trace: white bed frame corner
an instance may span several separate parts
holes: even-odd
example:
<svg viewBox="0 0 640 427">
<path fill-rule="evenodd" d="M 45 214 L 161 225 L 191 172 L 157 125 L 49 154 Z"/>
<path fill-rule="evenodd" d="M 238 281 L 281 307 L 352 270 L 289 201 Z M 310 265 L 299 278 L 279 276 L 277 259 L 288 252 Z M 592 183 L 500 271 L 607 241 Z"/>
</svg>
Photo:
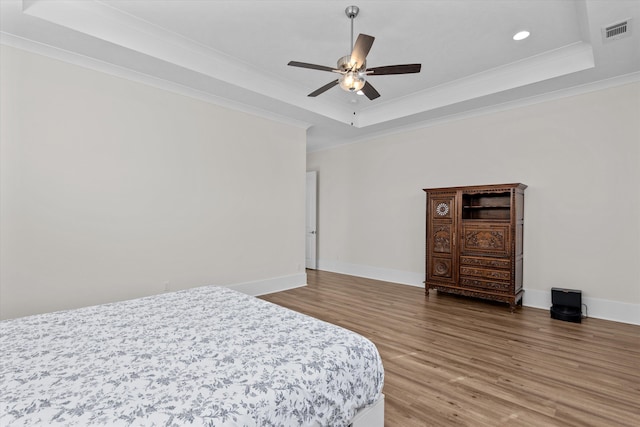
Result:
<svg viewBox="0 0 640 427">
<path fill-rule="evenodd" d="M 380 398 L 375 402 L 373 404 L 362 409 L 355 415 L 349 427 L 384 427 L 384 401 L 385 397 L 383 393 Z"/>
</svg>

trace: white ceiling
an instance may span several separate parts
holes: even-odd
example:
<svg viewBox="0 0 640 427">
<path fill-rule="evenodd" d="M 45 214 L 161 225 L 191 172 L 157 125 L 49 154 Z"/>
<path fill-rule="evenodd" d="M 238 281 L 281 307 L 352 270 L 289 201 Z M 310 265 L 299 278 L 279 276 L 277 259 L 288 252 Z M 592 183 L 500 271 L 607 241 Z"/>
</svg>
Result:
<svg viewBox="0 0 640 427">
<path fill-rule="evenodd" d="M 0 42 L 237 108 L 307 127 L 309 151 L 440 121 L 617 84 L 640 80 L 640 0 L 536 0 L 324 1 L 87 0 L 1 0 Z M 305 95 L 337 78 L 333 73 L 286 66 L 292 60 L 334 67 L 338 58 L 350 53 L 350 22 L 343 10 L 354 3 L 361 9 L 354 23 L 354 34 L 365 33 L 377 38 L 366 60 L 369 67 L 410 63 L 422 63 L 420 74 L 373 76 L 368 78 L 382 96 L 372 101 L 336 87 L 313 99 Z M 602 41 L 602 27 L 632 18 L 627 36 L 614 41 Z M 523 28 L 531 32 L 530 38 L 516 43 L 511 36 Z"/>
</svg>

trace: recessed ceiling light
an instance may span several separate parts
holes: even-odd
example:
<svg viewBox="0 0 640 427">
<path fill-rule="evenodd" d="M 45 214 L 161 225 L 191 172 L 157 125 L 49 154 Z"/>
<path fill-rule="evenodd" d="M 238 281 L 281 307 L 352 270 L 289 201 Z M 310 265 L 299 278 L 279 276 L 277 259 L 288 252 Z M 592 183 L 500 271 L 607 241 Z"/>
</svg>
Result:
<svg viewBox="0 0 640 427">
<path fill-rule="evenodd" d="M 521 31 L 517 33 L 513 36 L 513 40 L 518 41 L 526 39 L 530 34 L 530 32 L 525 30 L 526 31 Z"/>
</svg>

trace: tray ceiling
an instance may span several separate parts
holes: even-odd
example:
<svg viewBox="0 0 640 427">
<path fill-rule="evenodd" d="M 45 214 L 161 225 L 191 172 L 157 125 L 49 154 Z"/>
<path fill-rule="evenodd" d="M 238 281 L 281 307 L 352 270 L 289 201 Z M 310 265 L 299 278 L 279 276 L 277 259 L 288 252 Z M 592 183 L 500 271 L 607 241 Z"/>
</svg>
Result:
<svg viewBox="0 0 640 427">
<path fill-rule="evenodd" d="M 276 1 L 106 0 L 100 1 L 2 0 L 0 28 L 1 42 L 236 108 L 294 123 L 307 128 L 308 148 L 312 150 L 494 109 L 640 79 L 640 33 L 633 27 L 640 17 L 640 2 L 633 0 L 592 0 L 342 1 Z M 336 87 L 313 99 L 306 95 L 336 78 L 336 74 L 286 66 L 290 60 L 333 66 L 339 58 L 350 53 L 350 22 L 343 10 L 353 3 L 361 8 L 353 32 L 370 34 L 376 38 L 366 62 L 369 67 L 408 63 L 422 63 L 421 74 L 372 76 L 367 79 L 383 96 L 373 101 Z M 613 41 L 603 41 L 602 28 L 630 19 L 627 34 Z M 511 36 L 525 28 L 532 36 L 522 41 L 514 41 Z"/>
</svg>

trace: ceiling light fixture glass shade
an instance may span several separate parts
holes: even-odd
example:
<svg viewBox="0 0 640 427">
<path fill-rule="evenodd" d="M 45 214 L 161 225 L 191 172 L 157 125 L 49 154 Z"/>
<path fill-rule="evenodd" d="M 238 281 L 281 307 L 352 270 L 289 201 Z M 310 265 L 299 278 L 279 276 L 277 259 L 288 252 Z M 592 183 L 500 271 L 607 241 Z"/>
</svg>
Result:
<svg viewBox="0 0 640 427">
<path fill-rule="evenodd" d="M 364 75 L 355 71 L 349 71 L 342 76 L 339 80 L 340 87 L 346 91 L 352 92 L 356 92 L 362 89 L 365 84 L 365 80 Z"/>
<path fill-rule="evenodd" d="M 526 39 L 528 36 L 529 38 L 530 32 L 528 31 L 524 30 L 517 33 L 513 36 L 513 40 L 518 41 L 520 41 Z"/>
</svg>

